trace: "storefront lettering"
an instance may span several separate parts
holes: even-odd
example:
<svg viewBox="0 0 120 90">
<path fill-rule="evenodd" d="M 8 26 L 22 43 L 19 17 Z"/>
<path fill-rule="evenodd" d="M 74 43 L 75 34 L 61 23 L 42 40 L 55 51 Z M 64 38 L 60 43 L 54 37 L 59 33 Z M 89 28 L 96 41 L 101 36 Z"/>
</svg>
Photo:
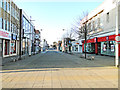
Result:
<svg viewBox="0 0 120 90">
<path fill-rule="evenodd" d="M 7 38 L 10 38 L 10 34 L 9 33 L 4 31 L 0 31 L 0 36 Z"/>
</svg>

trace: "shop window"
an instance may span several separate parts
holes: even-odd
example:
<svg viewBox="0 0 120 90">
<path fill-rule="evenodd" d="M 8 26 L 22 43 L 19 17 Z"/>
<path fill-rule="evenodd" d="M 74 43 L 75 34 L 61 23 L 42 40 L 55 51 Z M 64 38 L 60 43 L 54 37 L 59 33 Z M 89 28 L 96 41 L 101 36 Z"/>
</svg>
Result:
<svg viewBox="0 0 120 90">
<path fill-rule="evenodd" d="M 101 54 L 113 56 L 115 55 L 115 41 L 109 41 L 105 42 L 101 42 Z"/>
<path fill-rule="evenodd" d="M 106 19 L 108 24 L 109 22 L 109 11 L 107 14 L 107 18 Z"/>
<path fill-rule="evenodd" d="M 9 40 L 5 40 L 5 44 L 4 51 L 5 49 L 4 53 L 5 51 L 5 55 L 9 55 L 9 50 L 10 42 L 9 44 L 10 41 Z"/>
<path fill-rule="evenodd" d="M 13 40 L 11 42 L 11 54 L 17 53 L 16 52 L 16 42 L 17 41 Z"/>
<path fill-rule="evenodd" d="M 0 39 L 0 57 L 2 57 L 2 47 L 3 43 L 2 45 L 2 39 Z"/>
</svg>

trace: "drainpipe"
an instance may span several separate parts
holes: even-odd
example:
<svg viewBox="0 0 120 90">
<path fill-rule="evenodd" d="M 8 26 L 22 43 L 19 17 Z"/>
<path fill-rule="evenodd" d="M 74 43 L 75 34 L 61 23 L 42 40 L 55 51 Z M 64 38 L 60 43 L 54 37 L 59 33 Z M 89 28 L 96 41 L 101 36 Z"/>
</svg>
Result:
<svg viewBox="0 0 120 90">
<path fill-rule="evenodd" d="M 118 0 L 116 2 L 116 35 L 120 34 L 119 33 L 119 11 L 118 13 L 119 9 L 118 4 Z M 115 66 L 118 67 L 119 67 L 119 44 L 116 40 L 116 51 L 115 49 L 116 53 L 115 56 L 116 54 L 115 58 L 116 56 L 115 61 Z"/>
</svg>

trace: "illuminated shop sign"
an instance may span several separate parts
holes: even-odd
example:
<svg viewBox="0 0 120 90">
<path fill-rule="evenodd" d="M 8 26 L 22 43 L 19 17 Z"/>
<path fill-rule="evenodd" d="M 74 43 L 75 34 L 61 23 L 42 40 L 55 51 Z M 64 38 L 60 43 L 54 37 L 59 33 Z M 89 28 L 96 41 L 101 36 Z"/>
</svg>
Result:
<svg viewBox="0 0 120 90">
<path fill-rule="evenodd" d="M 11 33 L 7 31 L 3 30 L 0 30 L 0 38 L 7 39 L 11 39 Z"/>
</svg>

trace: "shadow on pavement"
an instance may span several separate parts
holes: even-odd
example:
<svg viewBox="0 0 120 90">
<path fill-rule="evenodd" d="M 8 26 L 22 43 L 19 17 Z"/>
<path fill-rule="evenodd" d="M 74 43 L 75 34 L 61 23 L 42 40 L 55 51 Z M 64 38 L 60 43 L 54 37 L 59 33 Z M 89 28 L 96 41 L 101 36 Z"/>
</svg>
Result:
<svg viewBox="0 0 120 90">
<path fill-rule="evenodd" d="M 15 62 L 6 63 L 5 66 L 2 67 L 2 70 L 4 70 L 7 72 L 2 72 L 4 73 L 21 72 L 25 72 L 42 71 L 47 71 L 51 70 L 56 71 L 62 68 L 84 68 L 101 67 L 109 67 L 114 66 L 114 58 L 102 56 L 96 56 L 95 60 L 85 60 L 84 58 L 80 58 L 79 55 L 71 55 L 63 53 L 60 53 L 56 51 L 48 51 L 45 53 L 41 53 L 30 57 L 24 60 L 22 60 Z M 12 71 L 6 71 L 7 70 L 14 70 Z M 57 68 L 59 69 L 54 69 Z M 53 69 L 50 69 L 51 68 Z M 41 70 L 42 69 L 44 70 Z M 14 71 L 15 70 L 17 71 Z"/>
</svg>

